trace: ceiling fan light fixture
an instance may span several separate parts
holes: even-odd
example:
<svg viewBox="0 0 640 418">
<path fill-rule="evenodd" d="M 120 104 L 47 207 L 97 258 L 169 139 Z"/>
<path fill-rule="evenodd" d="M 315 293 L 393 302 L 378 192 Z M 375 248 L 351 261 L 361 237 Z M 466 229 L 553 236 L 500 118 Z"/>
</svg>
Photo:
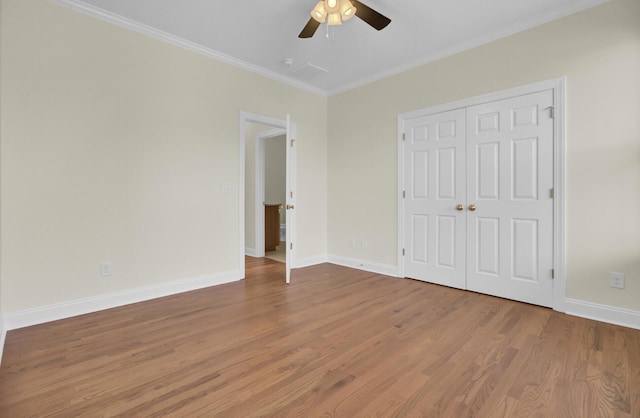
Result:
<svg viewBox="0 0 640 418">
<path fill-rule="evenodd" d="M 312 10 L 311 15 L 317 22 L 322 23 L 326 21 L 329 26 L 341 25 L 343 21 L 349 20 L 351 18 L 355 15 L 356 9 L 353 5 L 350 0 L 320 0 Z"/>
<path fill-rule="evenodd" d="M 328 26 L 341 25 L 343 21 L 351 19 L 354 15 L 370 26 L 379 31 L 386 27 L 392 20 L 357 0 L 319 0 L 311 12 L 311 17 L 298 36 L 300 39 L 312 38 L 322 23 L 327 23 L 327 38 L 329 34 Z M 354 4 L 358 6 L 357 9 Z"/>
<path fill-rule="evenodd" d="M 320 23 L 324 23 L 326 19 L 327 13 L 327 12 L 324 6 L 325 2 L 322 0 L 320 0 L 311 12 L 311 17 L 315 20 Z"/>
<path fill-rule="evenodd" d="M 343 21 L 345 21 L 351 19 L 355 14 L 357 9 L 353 5 L 350 0 L 342 0 L 340 9 L 340 13 Z"/>
</svg>

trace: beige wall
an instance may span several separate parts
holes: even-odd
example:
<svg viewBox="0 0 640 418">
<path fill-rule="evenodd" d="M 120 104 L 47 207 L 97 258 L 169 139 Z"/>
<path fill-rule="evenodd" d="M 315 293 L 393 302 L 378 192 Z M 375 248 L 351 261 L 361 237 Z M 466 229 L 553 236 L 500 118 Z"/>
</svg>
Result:
<svg viewBox="0 0 640 418">
<path fill-rule="evenodd" d="M 326 98 L 297 89 L 66 9 L 43 0 L 2 0 L 1 101 L 1 204 L 0 283 L 2 311 L 6 313 L 177 280 L 238 270 L 238 183 L 239 179 L 238 124 L 240 110 L 283 119 L 288 111 L 298 126 L 298 189 L 298 257 L 308 257 L 326 254 Z M 103 279 L 99 274 L 100 261 L 112 261 L 113 276 Z M 222 182 L 232 184 L 232 194 L 221 194 Z"/>
<path fill-rule="evenodd" d="M 369 85 L 329 98 L 329 228 L 328 253 L 391 265 L 397 265 L 397 114 L 508 88 L 562 76 L 567 76 L 567 190 L 567 296 L 586 301 L 640 310 L 640 160 L 640 2 L 634 0 L 614 1 Z M 627 288 L 623 291 L 609 288 L 608 275 L 612 270 L 626 273 Z M 368 250 L 350 248 L 351 238 L 369 240 Z"/>
</svg>

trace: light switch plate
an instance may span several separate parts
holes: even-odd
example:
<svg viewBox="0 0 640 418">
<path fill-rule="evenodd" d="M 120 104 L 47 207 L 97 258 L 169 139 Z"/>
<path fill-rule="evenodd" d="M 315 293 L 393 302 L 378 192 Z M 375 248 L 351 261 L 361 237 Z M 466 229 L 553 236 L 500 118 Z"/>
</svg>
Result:
<svg viewBox="0 0 640 418">
<path fill-rule="evenodd" d="M 612 272 L 610 274 L 610 287 L 615 288 L 624 289 L 624 273 L 620 273 Z"/>
</svg>

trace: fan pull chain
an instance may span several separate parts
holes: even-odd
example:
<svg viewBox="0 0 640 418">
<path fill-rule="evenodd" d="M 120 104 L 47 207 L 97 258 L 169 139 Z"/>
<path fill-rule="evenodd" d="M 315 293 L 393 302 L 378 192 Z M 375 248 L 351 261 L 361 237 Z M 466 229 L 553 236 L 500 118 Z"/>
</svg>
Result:
<svg viewBox="0 0 640 418">
<path fill-rule="evenodd" d="M 333 42 L 335 41 L 335 28 L 330 26 L 331 25 L 326 25 L 327 30 L 326 33 L 326 38 Z"/>
</svg>

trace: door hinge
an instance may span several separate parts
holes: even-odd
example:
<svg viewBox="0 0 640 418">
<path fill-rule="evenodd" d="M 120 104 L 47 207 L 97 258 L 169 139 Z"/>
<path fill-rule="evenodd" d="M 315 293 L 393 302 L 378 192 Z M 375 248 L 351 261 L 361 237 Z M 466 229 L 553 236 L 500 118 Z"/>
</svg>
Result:
<svg viewBox="0 0 640 418">
<path fill-rule="evenodd" d="M 402 135 L 402 140 L 405 141 L 405 137 L 406 135 L 404 132 Z"/>
<path fill-rule="evenodd" d="M 555 116 L 555 108 L 552 106 L 550 106 L 544 109 L 546 110 L 548 109 L 550 113 L 550 116 L 553 120 Z"/>
<path fill-rule="evenodd" d="M 551 269 L 551 278 L 554 279 L 555 277 L 555 269 Z"/>
<path fill-rule="evenodd" d="M 293 198 L 293 193 L 294 192 L 290 191 L 290 198 Z"/>
<path fill-rule="evenodd" d="M 550 191 L 550 197 L 553 198 L 554 198 L 554 188 L 551 188 Z"/>
<path fill-rule="evenodd" d="M 405 256 L 405 250 L 403 247 L 402 251 L 402 255 Z"/>
<path fill-rule="evenodd" d="M 403 199 L 406 198 L 406 191 L 403 191 L 402 195 Z"/>
<path fill-rule="evenodd" d="M 294 145 L 295 139 L 291 139 L 291 145 L 289 146 L 293 147 Z"/>
<path fill-rule="evenodd" d="M 293 249 L 293 243 L 290 243 L 290 249 Z"/>
</svg>

